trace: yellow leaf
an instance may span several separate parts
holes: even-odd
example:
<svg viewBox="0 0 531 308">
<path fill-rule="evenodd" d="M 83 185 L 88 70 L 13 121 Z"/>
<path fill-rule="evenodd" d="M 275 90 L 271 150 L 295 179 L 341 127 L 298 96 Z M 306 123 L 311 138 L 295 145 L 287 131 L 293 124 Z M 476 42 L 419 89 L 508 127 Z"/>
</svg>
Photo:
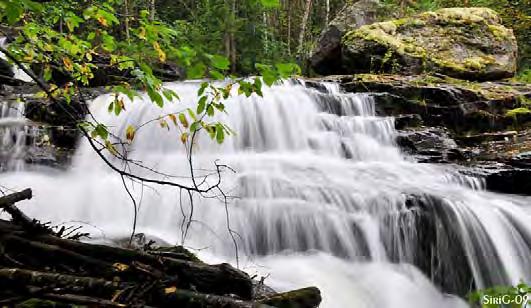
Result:
<svg viewBox="0 0 531 308">
<path fill-rule="evenodd" d="M 183 143 L 183 144 L 187 142 L 188 136 L 189 136 L 188 133 L 184 132 L 186 133 L 181 134 L 180 138 L 182 143 Z"/>
<path fill-rule="evenodd" d="M 69 71 L 73 71 L 73 64 L 71 60 L 67 57 L 66 57 L 62 59 L 66 69 Z"/>
<path fill-rule="evenodd" d="M 107 20 L 102 16 L 98 16 L 97 19 L 100 24 L 106 27 L 108 24 L 107 25 Z"/>
<path fill-rule="evenodd" d="M 177 125 L 177 120 L 175 114 L 169 114 L 168 116 L 174 124 L 175 125 Z"/>
<path fill-rule="evenodd" d="M 105 141 L 105 146 L 110 153 L 116 156 L 118 155 L 118 151 L 117 151 L 115 146 L 108 140 Z"/>
<path fill-rule="evenodd" d="M 156 42 L 153 42 L 153 48 L 157 51 L 159 59 L 161 62 L 165 62 L 166 58 L 166 54 L 161 48 L 158 42 L 154 41 Z"/>
<path fill-rule="evenodd" d="M 126 130 L 126 137 L 128 141 L 132 142 L 135 136 L 136 130 L 132 125 L 131 125 L 129 125 Z"/>
<path fill-rule="evenodd" d="M 129 267 L 128 265 L 121 263 L 114 263 L 113 266 L 116 270 L 121 272 L 126 271 Z"/>
<path fill-rule="evenodd" d="M 145 40 L 146 38 L 146 29 L 143 27 L 140 28 L 140 33 L 138 34 L 139 38 Z"/>
<path fill-rule="evenodd" d="M 167 128 L 169 131 L 169 128 L 168 123 L 164 120 L 160 120 L 160 126 L 163 128 Z"/>
<path fill-rule="evenodd" d="M 164 289 L 165 294 L 175 293 L 177 290 L 178 289 L 174 286 L 170 287 Z"/>
</svg>

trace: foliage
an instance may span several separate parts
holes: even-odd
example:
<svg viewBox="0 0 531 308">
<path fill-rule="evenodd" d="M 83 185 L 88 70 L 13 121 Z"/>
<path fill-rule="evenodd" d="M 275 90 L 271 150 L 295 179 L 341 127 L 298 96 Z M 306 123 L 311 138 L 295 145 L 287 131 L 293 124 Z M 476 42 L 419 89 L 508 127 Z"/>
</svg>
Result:
<svg viewBox="0 0 531 308">
<path fill-rule="evenodd" d="M 531 83 L 531 68 L 529 68 L 522 71 L 516 76 L 516 80 L 522 82 L 527 83 Z"/>
</svg>

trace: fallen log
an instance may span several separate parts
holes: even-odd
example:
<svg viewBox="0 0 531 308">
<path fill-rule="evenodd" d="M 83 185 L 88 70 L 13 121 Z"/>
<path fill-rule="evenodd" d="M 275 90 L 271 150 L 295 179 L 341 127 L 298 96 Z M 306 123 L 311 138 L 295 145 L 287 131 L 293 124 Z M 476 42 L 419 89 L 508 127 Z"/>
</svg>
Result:
<svg viewBox="0 0 531 308">
<path fill-rule="evenodd" d="M 37 233 L 50 233 L 50 230 L 45 227 L 41 225 L 37 224 L 35 220 L 30 218 L 26 215 L 20 210 L 14 206 L 15 203 L 23 200 L 27 200 L 32 198 L 32 189 L 25 189 L 25 190 L 0 197 L 0 209 L 4 210 L 11 215 L 13 223 L 22 227 L 28 231 L 31 231 Z"/>
<path fill-rule="evenodd" d="M 200 292 L 207 292 L 219 295 L 230 294 L 234 294 L 249 300 L 252 296 L 252 281 L 248 275 L 226 263 L 215 265 L 211 265 L 200 262 L 196 262 L 176 259 L 167 257 L 155 256 L 139 251 L 102 245 L 89 244 L 70 240 L 62 239 L 52 236 L 44 235 L 36 238 L 41 242 L 57 246 L 87 256 L 100 260 L 104 260 L 129 264 L 134 261 L 138 261 L 153 267 L 170 275 L 174 275 L 178 276 L 180 282 L 179 287 L 188 289 L 193 287 Z"/>
<path fill-rule="evenodd" d="M 0 208 L 4 208 L 12 206 L 15 203 L 24 200 L 31 199 L 32 197 L 32 190 L 30 189 L 25 189 L 25 190 L 0 197 Z"/>
<path fill-rule="evenodd" d="M 49 289 L 59 289 L 64 292 L 69 293 L 75 293 L 82 292 L 87 295 L 103 297 L 112 297 L 116 291 L 131 287 L 133 284 L 127 282 L 111 281 L 100 278 L 69 275 L 36 271 L 16 268 L 5 268 L 0 270 L 0 285 L 4 288 L 19 288 L 23 289 L 29 285 L 40 287 L 45 287 Z"/>
<path fill-rule="evenodd" d="M 319 288 L 314 287 L 310 287 L 301 289 L 273 295 L 265 299 L 259 301 L 259 303 L 273 306 L 279 308 L 314 308 L 318 307 L 322 299 Z"/>
</svg>

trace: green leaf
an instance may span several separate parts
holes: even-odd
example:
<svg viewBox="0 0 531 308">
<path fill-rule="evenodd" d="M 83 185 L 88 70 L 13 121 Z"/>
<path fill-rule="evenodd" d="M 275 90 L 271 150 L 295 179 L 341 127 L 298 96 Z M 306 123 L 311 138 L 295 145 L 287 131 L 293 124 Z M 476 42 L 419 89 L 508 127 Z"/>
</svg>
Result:
<svg viewBox="0 0 531 308">
<path fill-rule="evenodd" d="M 272 72 L 271 71 L 267 71 L 262 74 L 262 78 L 265 84 L 269 86 L 272 86 L 278 79 L 276 75 Z"/>
<path fill-rule="evenodd" d="M 4 13 L 7 19 L 8 24 L 13 24 L 15 23 L 21 18 L 24 11 L 23 7 L 18 3 L 14 3 L 10 3 L 9 2 L 5 8 L 5 13 Z"/>
<path fill-rule="evenodd" d="M 206 96 L 202 96 L 199 100 L 196 112 L 198 114 L 200 114 L 204 112 L 206 105 L 207 98 Z"/>
<path fill-rule="evenodd" d="M 214 79 L 218 80 L 222 80 L 226 77 L 224 75 L 219 72 L 215 70 L 212 70 L 209 72 L 211 77 Z"/>
<path fill-rule="evenodd" d="M 195 123 L 194 121 L 190 127 L 190 131 L 192 132 L 195 132 L 199 130 L 201 123 L 199 121 L 195 121 Z"/>
<path fill-rule="evenodd" d="M 101 124 L 98 124 L 94 129 L 92 133 L 92 137 L 94 138 L 98 136 L 102 139 L 106 140 L 108 137 L 109 133 L 105 125 Z"/>
<path fill-rule="evenodd" d="M 301 73 L 301 69 L 300 68 L 297 64 L 293 63 L 276 63 L 275 66 L 281 78 L 287 78 L 292 76 L 293 75 L 299 74 Z"/>
<path fill-rule="evenodd" d="M 216 140 L 219 144 L 223 143 L 225 135 L 224 132 L 224 128 L 221 123 L 217 123 L 215 127 L 216 135 Z"/>
<path fill-rule="evenodd" d="M 179 97 L 176 92 L 170 89 L 164 88 L 162 92 L 164 96 L 167 100 L 171 102 L 175 97 L 175 99 L 179 99 Z"/>
<path fill-rule="evenodd" d="M 214 114 L 214 109 L 211 103 L 209 106 L 208 104 L 207 111 L 207 115 L 209 116 L 213 116 Z"/>
<path fill-rule="evenodd" d="M 116 100 L 114 104 L 114 112 L 117 117 L 121 112 L 123 108 L 122 103 L 124 103 L 119 100 Z"/>
<path fill-rule="evenodd" d="M 152 101 L 156 103 L 156 105 L 162 108 L 164 104 L 164 102 L 162 96 L 156 91 L 152 89 L 148 89 L 147 91 L 148 95 Z"/>
<path fill-rule="evenodd" d="M 186 73 L 188 78 L 191 79 L 203 78 L 206 70 L 206 65 L 202 63 L 199 63 L 192 66 L 188 69 Z"/>
<path fill-rule="evenodd" d="M 221 70 L 225 70 L 229 69 L 230 63 L 230 62 L 226 57 L 218 55 L 212 55 L 211 58 L 211 62 L 213 66 L 214 67 Z"/>
<path fill-rule="evenodd" d="M 280 1 L 278 0 L 260 0 L 260 2 L 264 7 L 269 8 L 275 8 L 280 6 Z"/>
<path fill-rule="evenodd" d="M 184 113 L 180 113 L 179 116 L 179 120 L 182 125 L 184 128 L 188 128 L 189 124 L 187 119 Z"/>
<path fill-rule="evenodd" d="M 198 96 L 202 96 L 204 93 L 204 92 L 208 86 L 210 84 L 207 82 L 202 82 L 197 94 Z"/>
</svg>

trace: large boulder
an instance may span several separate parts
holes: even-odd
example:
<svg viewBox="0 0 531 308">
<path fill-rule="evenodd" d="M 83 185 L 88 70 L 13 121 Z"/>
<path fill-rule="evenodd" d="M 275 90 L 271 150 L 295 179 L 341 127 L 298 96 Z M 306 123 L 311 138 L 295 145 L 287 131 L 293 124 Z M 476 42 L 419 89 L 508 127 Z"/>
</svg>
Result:
<svg viewBox="0 0 531 308">
<path fill-rule="evenodd" d="M 378 0 L 360 0 L 358 1 L 350 1 L 339 11 L 337 15 L 329 24 L 322 33 L 319 39 L 316 47 L 312 53 L 310 60 L 312 66 L 317 73 L 325 75 L 329 74 L 338 73 L 341 69 L 341 38 L 347 32 L 358 28 L 364 25 L 371 24 L 377 21 L 377 17 L 380 4 Z"/>
<path fill-rule="evenodd" d="M 517 44 L 513 31 L 503 26 L 500 18 L 493 10 L 486 8 L 446 8 L 431 12 L 427 12 L 411 17 L 366 25 L 346 33 L 342 39 L 342 70 L 349 73 L 362 72 L 388 72 L 404 74 L 416 74 L 424 72 L 435 72 L 462 79 L 477 80 L 494 80 L 513 76 L 516 70 Z"/>
</svg>

